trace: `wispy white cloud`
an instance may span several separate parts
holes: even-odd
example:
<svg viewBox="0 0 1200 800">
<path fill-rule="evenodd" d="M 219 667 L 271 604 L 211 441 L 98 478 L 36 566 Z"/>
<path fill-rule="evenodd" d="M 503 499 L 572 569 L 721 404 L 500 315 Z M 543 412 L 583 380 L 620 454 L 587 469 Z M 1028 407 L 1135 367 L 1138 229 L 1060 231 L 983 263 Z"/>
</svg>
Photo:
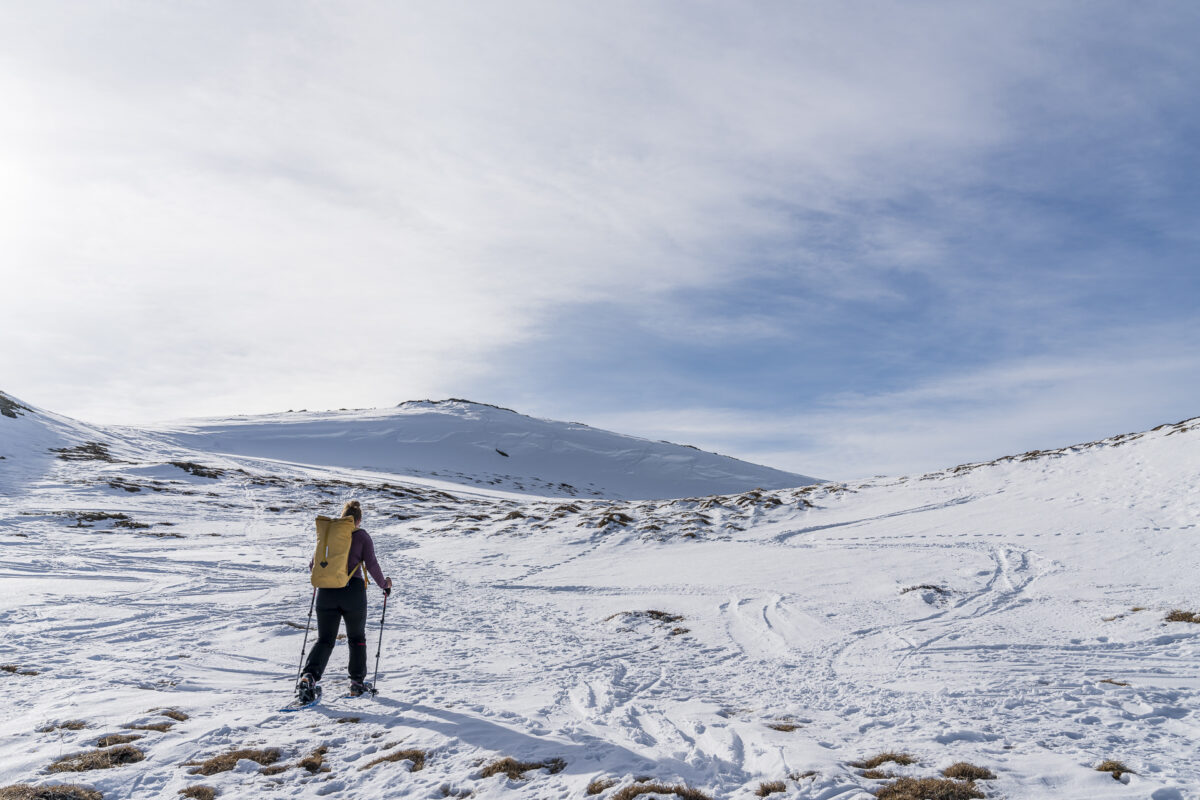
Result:
<svg viewBox="0 0 1200 800">
<path fill-rule="evenodd" d="M 1133 110 L 1118 90 L 1152 84 L 1176 92 L 1167 75 L 1122 77 L 1092 58 L 1125 31 L 1128 48 L 1179 49 L 1157 35 L 1168 12 L 1145 11 L 1129 24 L 1087 24 L 1092 11 L 1044 4 L 794 5 L 509 3 L 496 5 L 227 3 L 194 6 L 146 3 L 13 6 L 0 33 L 0 178 L 1 319 L 7 339 L 19 331 L 23 345 L 0 353 L 4 387 L 46 406 L 100 421 L 293 407 L 386 404 L 410 397 L 447 395 L 524 368 L 522 346 L 560 336 L 574 308 L 607 303 L 640 310 L 667 339 L 785 341 L 795 328 L 749 309 L 707 316 L 679 303 L 681 292 L 722 292 L 765 277 L 792 282 L 816 319 L 829 303 L 899 303 L 896 269 L 924 277 L 958 301 L 946 313 L 982 316 L 992 307 L 974 276 L 957 261 L 960 234 L 997 209 L 970 193 L 983 178 L 1016 192 L 1030 190 L 1021 171 L 997 177 L 993 157 L 1030 140 L 1029 118 L 1056 122 L 1055 136 L 1069 136 L 1155 106 L 1143 95 Z M 891 204 L 924 197 L 939 225 L 886 213 Z M 1037 214 L 1023 209 L 1012 227 L 1038 237 Z M 1030 302 L 1024 284 L 1011 286 L 1012 302 Z"/>
<path fill-rule="evenodd" d="M 915 384 L 899 391 L 826 397 L 819 405 L 797 412 L 692 407 L 600 415 L 592 421 L 599 426 L 692 444 L 801 473 L 839 480 L 871 476 L 911 474 L 1028 451 L 1085 442 L 1195 416 L 1200 412 L 1194 400 L 1200 393 L 1200 331 L 1194 325 L 1161 327 L 1140 337 L 1133 346 L 1118 336 L 1082 347 L 981 368 Z"/>
</svg>

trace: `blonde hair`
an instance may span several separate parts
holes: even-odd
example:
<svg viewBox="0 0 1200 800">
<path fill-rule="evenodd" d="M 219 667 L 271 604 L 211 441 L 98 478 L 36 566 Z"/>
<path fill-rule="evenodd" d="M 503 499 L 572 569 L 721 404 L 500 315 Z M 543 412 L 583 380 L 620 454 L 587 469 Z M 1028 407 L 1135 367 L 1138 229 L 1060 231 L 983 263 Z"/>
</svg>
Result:
<svg viewBox="0 0 1200 800">
<path fill-rule="evenodd" d="M 341 517 L 352 516 L 357 524 L 361 523 L 362 517 L 361 503 L 357 500 L 352 500 L 345 503 L 342 509 Z"/>
</svg>

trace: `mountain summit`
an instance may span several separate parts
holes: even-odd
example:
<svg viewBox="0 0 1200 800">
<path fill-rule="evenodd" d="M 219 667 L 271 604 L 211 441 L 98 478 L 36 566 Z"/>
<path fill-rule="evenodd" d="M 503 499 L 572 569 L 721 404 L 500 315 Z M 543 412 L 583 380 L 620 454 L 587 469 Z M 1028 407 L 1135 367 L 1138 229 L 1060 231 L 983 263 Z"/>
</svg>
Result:
<svg viewBox="0 0 1200 800">
<path fill-rule="evenodd" d="M 756 488 L 771 489 L 802 486 L 819 482 L 815 478 L 762 466 L 683 445 L 653 441 L 594 428 L 580 423 L 538 419 L 496 406 L 459 399 L 410 401 L 388 409 L 301 412 L 185 421 L 156 429 L 172 443 L 188 449 L 325 466 L 374 470 L 400 475 L 432 477 L 457 483 L 550 496 L 605 497 L 615 499 L 654 499 L 734 493 Z"/>
</svg>

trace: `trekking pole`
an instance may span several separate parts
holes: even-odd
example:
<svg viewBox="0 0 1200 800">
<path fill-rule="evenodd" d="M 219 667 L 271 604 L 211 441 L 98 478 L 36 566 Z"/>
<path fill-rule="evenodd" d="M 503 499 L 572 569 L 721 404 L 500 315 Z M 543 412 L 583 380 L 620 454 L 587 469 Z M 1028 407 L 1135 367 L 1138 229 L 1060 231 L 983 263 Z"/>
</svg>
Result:
<svg viewBox="0 0 1200 800">
<path fill-rule="evenodd" d="M 310 609 L 305 630 L 305 635 L 300 657 L 300 662 L 295 682 L 299 681 L 303 663 L 311 622 L 314 606 L 315 608 L 315 597 L 318 589 L 314 586 L 310 605 Z"/>
<path fill-rule="evenodd" d="M 381 652 L 384 624 L 386 613 L 388 594 L 385 594 L 381 618 L 379 639 L 376 657 L 376 664 L 374 680 L 372 684 L 372 694 L 377 694 L 377 690 L 380 656 Z"/>
</svg>

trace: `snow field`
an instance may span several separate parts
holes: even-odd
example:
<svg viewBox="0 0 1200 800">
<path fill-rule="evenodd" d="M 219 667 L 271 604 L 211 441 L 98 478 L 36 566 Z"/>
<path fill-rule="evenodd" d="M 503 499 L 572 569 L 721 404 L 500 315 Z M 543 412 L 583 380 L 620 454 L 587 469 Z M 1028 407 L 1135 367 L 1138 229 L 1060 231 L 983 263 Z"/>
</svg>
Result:
<svg viewBox="0 0 1200 800">
<path fill-rule="evenodd" d="M 39 675 L 0 674 L 15 698 L 0 722 L 0 784 L 78 782 L 114 798 L 165 798 L 200 782 L 228 797 L 582 797 L 594 778 L 615 779 L 603 800 L 643 777 L 695 787 L 714 797 L 752 798 L 761 781 L 784 781 L 782 797 L 865 800 L 888 781 L 868 779 L 849 763 L 887 750 L 911 753 L 919 763 L 883 768 L 900 775 L 931 776 L 958 760 L 989 767 L 998 778 L 978 783 L 988 798 L 1195 798 L 1199 625 L 1164 621 L 1173 607 L 1199 611 L 1195 538 L 1200 510 L 1189 496 L 1200 475 L 1199 432 L 1188 424 L 1091 447 L 911 478 L 671 501 L 571 500 L 423 483 L 387 474 L 173 450 L 153 436 L 112 442 L 122 462 L 49 460 L 10 481 L 0 500 L 2 662 Z M 379 699 L 343 701 L 345 647 L 335 650 L 326 679 L 326 702 L 310 712 L 282 714 L 298 659 L 309 597 L 306 571 L 312 515 L 334 511 L 351 496 L 363 501 L 382 564 L 399 586 L 389 602 Z M 240 748 L 279 748 L 287 765 L 325 745 L 327 773 L 295 768 L 265 776 L 252 760 L 210 777 L 190 776 L 183 764 Z M 140 734 L 145 761 L 77 774 L 49 775 L 49 763 L 117 732 Z M 484 766 L 506 755 L 524 761 L 564 760 L 563 770 L 481 777 Z M 362 768 L 389 751 L 424 751 L 423 770 L 403 761 Z M 372 587 L 368 648 L 373 662 L 381 595 Z M 1120 781 L 1092 768 L 1110 758 L 1135 770 Z M 170 461 L 223 469 L 219 478 L 200 478 Z M 83 730 L 37 731 L 68 719 L 88 722 Z M 165 731 L 129 731 L 121 726 L 166 721 Z M 84 511 L 126 516 L 86 522 Z M 183 711 L 184 722 L 162 718 L 163 708 Z"/>
</svg>

